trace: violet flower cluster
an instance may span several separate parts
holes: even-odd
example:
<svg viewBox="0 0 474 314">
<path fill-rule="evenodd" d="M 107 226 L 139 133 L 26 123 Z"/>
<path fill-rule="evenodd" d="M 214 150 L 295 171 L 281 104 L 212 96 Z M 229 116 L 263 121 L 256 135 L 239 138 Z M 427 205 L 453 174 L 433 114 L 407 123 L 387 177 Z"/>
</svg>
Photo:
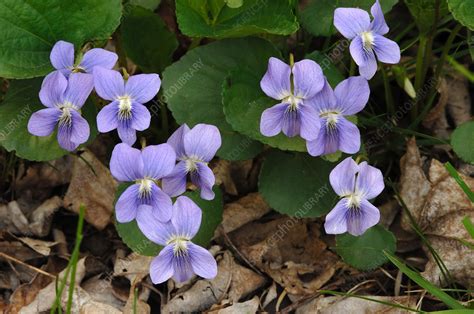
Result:
<svg viewBox="0 0 474 314">
<path fill-rule="evenodd" d="M 40 102 L 47 108 L 33 113 L 28 123 L 28 129 L 31 134 L 38 136 L 50 136 L 58 125 L 57 137 L 59 145 L 65 150 L 72 151 L 88 140 L 90 131 L 89 123 L 81 116 L 81 109 L 89 96 L 94 86 L 93 70 L 97 67 L 112 68 L 118 59 L 117 54 L 98 48 L 92 49 L 85 53 L 81 60 L 74 62 L 74 45 L 64 41 L 58 41 L 54 46 L 50 55 L 50 61 L 56 70 L 45 77 L 39 93 Z"/>
<path fill-rule="evenodd" d="M 119 181 L 132 183 L 122 194 L 116 204 L 116 217 L 118 222 L 125 223 L 136 220 L 138 227 L 147 238 L 164 248 L 152 262 L 150 276 L 155 284 L 165 281 L 171 277 L 180 282 L 190 279 L 193 273 L 208 279 L 213 278 L 217 272 L 217 265 L 210 252 L 190 241 L 200 228 L 202 211 L 189 197 L 179 195 L 185 192 L 188 177 L 201 191 L 201 197 L 211 201 L 215 196 L 212 188 L 215 182 L 215 177 L 208 164 L 221 145 L 221 135 L 214 125 L 198 124 L 191 129 L 185 124 L 176 130 L 167 143 L 148 147 L 140 150 L 131 147 L 125 143 L 119 144 L 114 148 L 110 164 L 111 173 Z M 173 205 L 170 197 L 179 196 Z M 161 178 L 162 190 L 158 184 Z"/>
<path fill-rule="evenodd" d="M 373 77 L 377 69 L 376 55 L 381 62 L 395 64 L 400 61 L 400 49 L 396 43 L 384 37 L 389 29 L 385 21 L 379 1 L 377 0 L 371 8 L 373 19 L 372 23 L 367 12 L 357 8 L 337 8 L 334 14 L 334 24 L 343 36 L 351 40 L 350 52 L 359 69 L 361 76 L 352 76 L 341 82 L 333 90 L 324 76 L 320 66 L 312 60 L 303 60 L 289 65 L 276 58 L 269 58 L 268 68 L 260 83 L 261 88 L 266 95 L 280 102 L 261 113 L 260 130 L 263 135 L 270 137 L 282 133 L 289 137 L 299 136 L 305 140 L 308 153 L 313 156 L 321 156 L 341 152 L 353 155 L 360 150 L 361 138 L 359 130 L 350 117 L 362 111 L 369 100 L 370 90 L 367 80 Z M 330 182 L 337 194 L 342 198 L 327 216 L 325 227 L 327 233 L 334 234 L 348 232 L 354 235 L 361 235 L 369 228 L 378 223 L 380 216 L 378 209 L 367 201 L 381 193 L 384 187 L 383 179 L 380 171 L 364 162 L 359 165 L 349 157 L 334 168 L 330 175 Z"/>
<path fill-rule="evenodd" d="M 356 153 L 360 147 L 360 134 L 357 126 L 344 117 L 356 114 L 364 108 L 369 98 L 370 92 L 368 83 L 362 76 L 351 77 L 339 83 L 335 90 L 331 88 L 317 63 L 311 60 L 303 60 L 294 64 L 293 68 L 279 60 L 275 58 L 270 58 L 267 71 L 261 81 L 261 88 L 269 96 L 282 102 L 262 112 L 260 127 L 262 135 L 273 136 L 281 132 L 290 137 L 299 135 L 306 140 L 309 155 L 316 156 L 331 154 L 340 151 L 351 154 Z M 302 66 L 310 68 L 305 70 L 300 70 Z M 303 72 L 307 73 L 304 75 L 296 75 Z M 293 92 L 289 87 L 294 85 Z"/>
<path fill-rule="evenodd" d="M 126 223 L 135 220 L 142 233 L 152 241 L 165 247 L 152 263 L 150 273 L 153 283 L 160 283 L 172 277 L 178 281 L 188 280 L 194 273 L 205 278 L 213 278 L 217 272 L 217 265 L 212 255 L 205 249 L 190 242 L 200 228 L 202 214 L 200 208 L 187 196 L 179 196 L 186 191 L 187 177 L 201 190 L 201 197 L 211 201 L 215 196 L 212 189 L 216 179 L 208 165 L 221 145 L 221 137 L 218 129 L 213 125 L 199 124 L 190 129 L 186 124 L 177 129 L 165 144 L 148 146 L 140 150 L 132 147 L 137 139 L 136 132 L 146 130 L 150 125 L 151 115 L 145 104 L 154 98 L 160 89 L 161 82 L 158 74 L 141 74 L 123 78 L 119 71 L 112 70 L 118 58 L 116 54 L 99 48 L 91 49 L 74 63 L 74 45 L 60 40 L 53 47 L 50 58 L 55 71 L 45 77 L 39 95 L 41 102 L 46 108 L 33 113 L 28 124 L 29 133 L 38 136 L 50 136 L 58 125 L 57 141 L 64 150 L 73 151 L 88 140 L 90 132 L 89 124 L 80 113 L 93 88 L 101 98 L 111 102 L 100 110 L 97 116 L 98 131 L 104 133 L 117 129 L 119 137 L 123 143 L 116 145 L 112 153 L 110 164 L 111 173 L 119 182 L 131 182 L 115 204 L 117 222 Z M 179 195 L 173 206 L 171 198 Z"/>
<path fill-rule="evenodd" d="M 101 109 L 97 117 L 98 131 L 104 133 L 117 129 L 118 135 L 123 143 L 116 145 L 112 153 L 110 168 L 112 174 L 118 181 L 131 183 L 116 202 L 116 218 L 119 223 L 127 223 L 136 220 L 138 227 L 147 238 L 164 247 L 151 263 L 150 275 L 154 284 L 163 282 L 172 277 L 179 282 L 189 280 L 194 274 L 210 279 L 217 275 L 217 263 L 209 252 L 191 241 L 201 227 L 202 211 L 190 198 L 181 195 L 186 191 L 187 179 L 200 189 L 201 199 L 212 200 L 215 196 L 212 189 L 216 179 L 208 165 L 221 145 L 221 135 L 214 125 L 198 124 L 191 129 L 184 123 L 164 144 L 148 146 L 140 150 L 132 147 L 137 139 L 136 131 L 145 131 L 150 125 L 151 115 L 145 104 L 154 98 L 160 89 L 161 82 L 158 74 L 140 74 L 124 78 L 119 72 L 112 69 L 118 59 L 116 54 L 99 48 L 89 50 L 75 62 L 74 45 L 60 40 L 53 47 L 50 58 L 55 71 L 45 77 L 38 97 L 46 108 L 33 113 L 28 124 L 29 133 L 38 136 L 50 136 L 57 129 L 58 144 L 66 150 L 73 151 L 88 140 L 90 132 L 89 123 L 82 117 L 81 110 L 92 90 L 109 103 Z M 339 151 L 353 155 L 359 151 L 361 143 L 359 130 L 349 117 L 363 110 L 369 99 L 370 91 L 367 80 L 373 77 L 377 69 L 377 60 L 386 63 L 399 63 L 400 49 L 396 43 L 384 37 L 389 30 L 378 1 L 371 8 L 373 22 L 366 11 L 355 8 L 340 8 L 335 11 L 334 24 L 343 36 L 351 40 L 350 51 L 362 76 L 349 77 L 332 89 L 318 64 L 311 60 L 304 60 L 288 65 L 275 58 L 270 58 L 267 71 L 261 81 L 261 88 L 270 97 L 280 102 L 262 112 L 260 127 L 261 133 L 266 136 L 275 136 L 281 132 L 289 137 L 299 136 L 305 140 L 308 152 L 312 157 L 330 154 Z M 329 181 L 341 199 L 326 217 L 325 229 L 327 233 L 335 234 L 348 232 L 354 235 L 361 235 L 380 220 L 380 212 L 368 200 L 380 194 L 384 187 L 381 171 L 363 162 L 359 165 L 349 156 L 332 170 Z M 173 205 L 172 197 L 177 197 Z"/>
</svg>

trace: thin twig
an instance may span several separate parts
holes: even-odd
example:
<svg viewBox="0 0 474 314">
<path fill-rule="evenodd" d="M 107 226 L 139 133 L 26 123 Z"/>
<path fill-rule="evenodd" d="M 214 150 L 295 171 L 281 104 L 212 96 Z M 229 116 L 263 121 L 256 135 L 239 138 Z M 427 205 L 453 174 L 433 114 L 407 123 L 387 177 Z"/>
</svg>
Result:
<svg viewBox="0 0 474 314">
<path fill-rule="evenodd" d="M 248 266 L 252 268 L 255 272 L 261 275 L 263 275 L 261 271 L 252 263 L 238 250 L 229 237 L 227 233 L 223 230 L 222 226 L 221 225 L 222 230 L 221 230 L 224 237 L 229 246 L 231 246 L 231 247 L 235 253 L 236 253 L 245 261 Z"/>
<path fill-rule="evenodd" d="M 28 264 L 24 262 L 6 254 L 2 252 L 0 252 L 0 256 L 19 264 L 20 264 L 34 271 L 42 274 L 51 278 L 56 279 L 57 277 L 41 269 Z"/>
</svg>

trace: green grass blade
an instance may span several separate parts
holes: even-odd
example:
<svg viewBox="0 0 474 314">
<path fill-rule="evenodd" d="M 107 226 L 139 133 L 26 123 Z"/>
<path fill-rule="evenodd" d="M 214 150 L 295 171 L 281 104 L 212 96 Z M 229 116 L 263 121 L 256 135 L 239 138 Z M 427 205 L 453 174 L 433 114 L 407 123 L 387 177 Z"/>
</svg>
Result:
<svg viewBox="0 0 474 314">
<path fill-rule="evenodd" d="M 56 298 L 54 303 L 50 311 L 50 314 L 58 313 L 62 313 L 61 303 L 61 299 L 71 268 L 73 273 L 71 276 L 71 280 L 69 290 L 68 301 L 67 305 L 68 309 L 67 313 L 70 313 L 70 308 L 72 304 L 72 293 L 74 289 L 73 287 L 71 293 L 71 286 L 74 287 L 75 274 L 76 270 L 78 255 L 79 257 L 79 252 L 80 244 L 82 240 L 82 232 L 84 220 L 85 212 L 84 206 L 80 206 L 80 210 L 77 230 L 76 235 L 76 240 L 73 252 L 66 268 L 64 276 L 60 283 L 59 288 L 56 289 Z"/>
<path fill-rule="evenodd" d="M 470 309 L 457 309 L 455 310 L 450 310 L 436 311 L 430 312 L 431 314 L 435 313 L 436 314 L 473 314 L 474 312 L 474 310 Z"/>
<path fill-rule="evenodd" d="M 83 235 L 82 233 L 83 229 L 84 219 L 85 213 L 85 209 L 84 205 L 80 205 L 80 209 L 78 225 L 76 233 L 76 240 L 71 259 L 71 263 L 72 267 L 69 288 L 68 300 L 67 305 L 67 313 L 71 313 L 72 301 L 74 292 L 75 284 L 75 279 L 77 264 L 79 257 L 80 245 L 82 241 Z"/>
<path fill-rule="evenodd" d="M 388 259 L 407 276 L 413 281 L 426 290 L 431 294 L 439 299 L 448 306 L 453 309 L 466 309 L 463 305 L 446 293 L 422 277 L 418 272 L 411 269 L 401 261 L 395 256 L 387 252 L 384 252 Z"/>
<path fill-rule="evenodd" d="M 137 306 L 138 292 L 138 288 L 135 288 L 134 291 L 133 308 L 133 314 L 137 314 Z"/>
<path fill-rule="evenodd" d="M 474 193 L 464 181 L 460 176 L 454 167 L 448 162 L 444 164 L 446 169 L 449 173 L 455 180 L 462 189 L 466 195 L 467 195 L 471 202 L 474 202 Z"/>
<path fill-rule="evenodd" d="M 462 222 L 464 226 L 467 230 L 471 237 L 474 239 L 474 224 L 471 222 L 469 217 L 467 216 L 463 218 Z"/>
</svg>

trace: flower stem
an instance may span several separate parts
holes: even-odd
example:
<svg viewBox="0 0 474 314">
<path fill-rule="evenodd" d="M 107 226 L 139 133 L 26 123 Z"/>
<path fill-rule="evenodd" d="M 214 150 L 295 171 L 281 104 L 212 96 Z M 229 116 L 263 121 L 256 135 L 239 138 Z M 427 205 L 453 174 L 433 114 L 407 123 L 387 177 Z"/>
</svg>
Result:
<svg viewBox="0 0 474 314">
<path fill-rule="evenodd" d="M 421 88 L 422 84 L 424 80 L 424 70 L 423 68 L 424 64 L 424 60 L 426 48 L 427 39 L 425 35 L 421 35 L 419 39 L 419 45 L 416 62 L 415 86 L 415 89 L 418 95 L 418 92 Z M 418 100 L 417 102 L 413 107 L 412 111 L 411 112 L 411 119 L 412 121 L 417 118 L 418 112 Z"/>
<path fill-rule="evenodd" d="M 382 65 L 381 69 L 383 80 L 385 92 L 385 97 L 387 109 L 387 113 L 392 117 L 395 113 L 393 97 L 392 91 L 391 89 L 389 80 L 386 71 Z"/>
<path fill-rule="evenodd" d="M 355 61 L 351 58 L 350 64 L 349 75 L 350 76 L 354 76 L 354 75 L 356 71 L 356 66 Z"/>
<path fill-rule="evenodd" d="M 462 28 L 462 24 L 457 24 L 456 26 L 450 34 L 443 48 L 442 53 L 437 63 L 434 75 L 432 79 L 435 83 L 433 83 L 428 93 L 427 101 L 424 107 L 422 112 L 418 115 L 412 116 L 412 122 L 409 128 L 412 129 L 416 128 L 418 125 L 424 118 L 431 108 L 434 101 L 436 95 L 436 91 L 437 83 L 442 73 L 442 70 L 446 59 L 447 59 L 449 51 L 451 48 L 454 40 L 457 35 Z M 421 98 L 415 105 L 416 106 L 421 102 Z"/>
</svg>

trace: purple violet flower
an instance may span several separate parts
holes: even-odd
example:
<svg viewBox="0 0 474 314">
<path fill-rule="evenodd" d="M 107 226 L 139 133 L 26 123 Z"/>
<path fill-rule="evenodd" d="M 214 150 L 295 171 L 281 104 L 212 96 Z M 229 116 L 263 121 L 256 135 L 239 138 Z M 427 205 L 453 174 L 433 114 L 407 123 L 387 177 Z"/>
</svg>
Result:
<svg viewBox="0 0 474 314">
<path fill-rule="evenodd" d="M 265 94 L 274 99 L 281 101 L 281 103 L 267 109 L 262 113 L 260 125 L 260 132 L 265 136 L 269 137 L 274 136 L 282 131 L 286 136 L 291 137 L 298 135 L 307 140 L 311 140 L 316 139 L 320 124 L 317 113 L 312 106 L 309 105 L 310 99 L 316 95 L 323 87 L 325 81 L 321 67 L 317 63 L 311 60 L 304 60 L 297 62 L 291 67 L 280 60 L 273 57 L 269 59 L 268 69 L 260 83 L 261 87 Z"/>
<path fill-rule="evenodd" d="M 149 101 L 158 93 L 161 83 L 159 76 L 156 74 L 142 74 L 130 76 L 126 83 L 119 72 L 98 67 L 94 69 L 94 81 L 97 94 L 101 97 L 112 102 L 105 106 L 99 113 L 97 117 L 97 124 L 99 132 L 104 133 L 117 129 L 120 138 L 125 144 L 133 145 L 136 141 L 136 131 L 142 131 L 148 128 L 150 124 L 151 116 L 150 112 L 143 104 Z"/>
<path fill-rule="evenodd" d="M 389 32 L 389 28 L 386 23 L 384 17 L 379 1 L 377 0 L 371 8 L 371 13 L 374 21 L 370 22 L 369 14 L 364 10 L 357 8 L 336 8 L 334 15 L 334 25 L 343 36 L 351 41 L 350 48 L 350 52 L 355 62 L 359 67 L 360 74 L 367 79 L 371 79 L 374 75 L 377 69 L 376 55 L 380 62 L 391 64 L 397 64 L 400 60 L 400 49 L 397 43 L 382 36 Z"/>
<path fill-rule="evenodd" d="M 158 284 L 164 282 L 172 277 L 179 282 L 183 282 L 188 280 L 195 274 L 206 279 L 213 279 L 217 274 L 217 264 L 214 258 L 209 251 L 191 242 L 191 240 L 197 233 L 201 224 L 202 214 L 201 210 L 192 200 L 185 196 L 179 196 L 173 206 L 173 214 L 170 222 L 166 223 L 161 223 L 156 220 L 154 216 L 150 214 L 150 210 L 144 210 L 139 213 L 140 221 L 144 222 L 141 229 L 145 236 L 152 241 L 160 245 L 164 246 L 159 255 L 152 260 L 150 267 L 150 276 L 154 284 Z"/>
<path fill-rule="evenodd" d="M 346 153 L 351 154 L 358 152 L 360 148 L 360 133 L 356 125 L 349 121 L 344 116 L 354 115 L 362 110 L 368 101 L 370 93 L 368 82 L 362 77 L 359 76 L 355 77 L 350 77 L 337 85 L 334 91 L 326 80 L 323 90 L 313 98 L 312 104 L 316 109 L 321 120 L 321 128 L 316 139 L 312 141 L 307 141 L 307 145 L 308 153 L 313 156 L 317 156 L 335 153 L 339 150 Z"/>
<path fill-rule="evenodd" d="M 32 114 L 28 123 L 28 131 L 32 134 L 38 136 L 48 136 L 52 134 L 57 124 L 58 128 L 57 138 L 60 146 L 65 150 L 72 151 L 76 149 L 80 144 L 84 143 L 88 140 L 90 133 L 90 129 L 88 123 L 81 115 L 80 110 L 87 99 L 93 88 L 93 79 L 90 75 L 79 73 L 74 73 L 70 75 L 69 80 L 59 71 L 54 71 L 45 77 L 39 93 L 40 100 L 47 109 L 42 109 Z"/>
<path fill-rule="evenodd" d="M 212 171 L 207 165 L 212 159 L 221 145 L 221 137 L 218 128 L 212 125 L 204 124 L 197 124 L 194 128 L 190 129 L 185 123 L 175 131 L 167 141 L 175 150 L 178 162 L 175 167 L 172 173 L 165 177 L 162 181 L 163 190 L 171 196 L 177 196 L 186 191 L 186 178 L 189 173 L 192 183 L 199 187 L 201 191 L 200 195 L 202 199 L 212 200 L 215 195 L 212 189 L 215 182 L 215 177 Z"/>
<path fill-rule="evenodd" d="M 168 144 L 164 144 L 149 146 L 141 150 L 133 148 L 126 144 L 123 143 L 116 145 L 112 153 L 110 164 L 110 169 L 112 174 L 118 181 L 125 182 L 134 182 L 134 184 L 128 187 L 120 196 L 115 206 L 117 221 L 122 223 L 130 222 L 136 218 L 139 228 L 143 222 L 139 220 L 138 214 L 143 211 L 149 211 L 159 221 L 165 222 L 171 220 L 172 210 L 172 203 L 171 198 L 158 187 L 157 181 L 167 175 L 172 171 L 175 164 L 176 155 L 172 147 Z"/>
<path fill-rule="evenodd" d="M 79 72 L 92 74 L 93 68 L 99 66 L 108 69 L 112 69 L 119 58 L 115 53 L 99 48 L 94 48 L 86 52 L 79 64 L 75 65 L 74 58 L 74 45 L 71 43 L 63 41 L 58 41 L 53 47 L 50 56 L 50 60 L 54 68 L 59 71 L 68 78 L 71 73 Z"/>
<path fill-rule="evenodd" d="M 347 232 L 356 236 L 362 235 L 367 229 L 377 224 L 380 219 L 380 211 L 367 200 L 374 198 L 380 194 L 384 188 L 384 183 L 382 174 L 380 170 L 367 164 L 367 162 L 363 162 L 358 165 L 350 156 L 336 166 L 330 173 L 330 183 L 336 193 L 342 198 L 330 212 L 326 217 L 325 228 L 327 234 L 341 234 Z"/>
</svg>

